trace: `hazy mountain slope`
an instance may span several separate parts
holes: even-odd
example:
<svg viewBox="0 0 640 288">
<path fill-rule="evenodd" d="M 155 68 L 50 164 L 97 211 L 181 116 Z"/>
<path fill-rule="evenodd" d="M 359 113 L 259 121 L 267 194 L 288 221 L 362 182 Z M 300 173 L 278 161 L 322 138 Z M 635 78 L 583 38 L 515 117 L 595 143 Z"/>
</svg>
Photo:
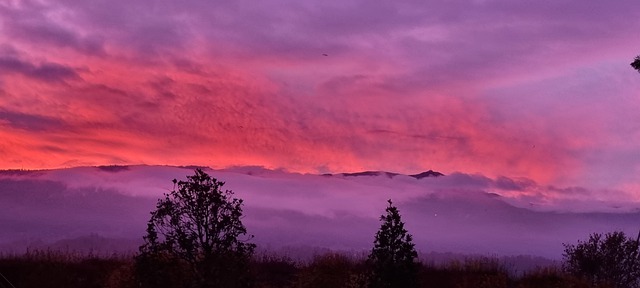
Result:
<svg viewBox="0 0 640 288">
<path fill-rule="evenodd" d="M 625 208 L 612 208 L 610 203 L 583 200 L 569 206 L 566 196 L 554 202 L 549 200 L 551 194 L 536 198 L 528 191 L 545 188 L 522 179 L 492 179 L 479 175 L 455 174 L 435 177 L 436 173 L 418 174 L 434 176 L 420 177 L 383 172 L 373 172 L 327 175 L 303 175 L 252 167 L 239 167 L 225 170 L 207 170 L 210 174 L 226 183 L 225 188 L 235 191 L 237 196 L 244 199 L 245 222 L 256 243 L 264 247 L 313 246 L 341 249 L 369 249 L 379 225 L 378 219 L 390 197 L 397 204 L 409 230 L 415 237 L 417 247 L 423 252 L 450 252 L 508 255 L 528 254 L 556 258 L 561 257 L 562 243 L 586 238 L 589 233 L 622 230 L 632 234 L 637 232 L 640 215 L 631 203 Z M 0 249 L 7 251 L 31 245 L 26 243 L 64 243 L 63 247 L 107 246 L 113 251 L 116 246 L 94 238 L 76 238 L 94 234 L 109 239 L 121 239 L 120 246 L 135 247 L 144 232 L 145 224 L 159 197 L 173 188 L 172 178 L 182 179 L 193 172 L 191 167 L 141 166 L 109 166 L 26 172 L 22 171 L 0 171 L 0 223 L 3 232 L 0 236 Z"/>
</svg>

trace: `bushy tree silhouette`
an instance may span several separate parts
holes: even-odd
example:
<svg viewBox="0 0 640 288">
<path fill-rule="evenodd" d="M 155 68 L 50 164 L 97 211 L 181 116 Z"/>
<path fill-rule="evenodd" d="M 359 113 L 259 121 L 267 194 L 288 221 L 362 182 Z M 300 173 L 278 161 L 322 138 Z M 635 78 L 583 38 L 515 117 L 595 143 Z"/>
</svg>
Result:
<svg viewBox="0 0 640 288">
<path fill-rule="evenodd" d="M 640 287 L 640 260 L 638 239 L 627 238 L 623 232 L 614 232 L 604 235 L 596 233 L 590 235 L 589 240 L 584 242 L 579 241 L 577 245 L 564 244 L 565 248 L 563 256 L 565 261 L 563 267 L 565 271 L 579 277 L 586 279 L 594 285 L 606 285 L 611 287 L 628 288 L 635 288 Z"/>
<path fill-rule="evenodd" d="M 393 204 L 391 200 L 388 200 L 388 206 L 386 209 L 386 214 L 380 217 L 382 224 L 375 237 L 374 246 L 368 258 L 368 262 L 371 267 L 371 273 L 369 281 L 369 287 L 417 287 L 417 280 L 418 264 L 416 261 L 417 257 L 417 253 L 412 242 L 412 236 L 405 228 L 398 210 Z"/>
<path fill-rule="evenodd" d="M 144 238 L 145 242 L 140 248 L 140 253 L 137 259 L 143 273 L 141 283 L 152 287 L 164 286 L 179 287 L 183 281 L 176 282 L 166 278 L 172 275 L 182 278 L 190 279 L 189 287 L 239 287 L 248 285 L 247 280 L 249 261 L 256 245 L 247 242 L 250 237 L 244 240 L 239 238 L 248 233 L 241 220 L 243 200 L 232 197 L 234 192 L 222 189 L 224 183 L 208 175 L 200 169 L 196 169 L 194 176 L 187 176 L 187 181 L 172 181 L 178 188 L 164 195 L 164 199 L 159 199 L 155 211 L 151 212 L 151 218 L 147 225 L 147 234 Z M 167 272 L 167 265 L 175 266 Z"/>
<path fill-rule="evenodd" d="M 640 72 L 640 55 L 639 55 L 637 56 L 636 56 L 634 60 L 630 65 L 639 72 Z"/>
</svg>

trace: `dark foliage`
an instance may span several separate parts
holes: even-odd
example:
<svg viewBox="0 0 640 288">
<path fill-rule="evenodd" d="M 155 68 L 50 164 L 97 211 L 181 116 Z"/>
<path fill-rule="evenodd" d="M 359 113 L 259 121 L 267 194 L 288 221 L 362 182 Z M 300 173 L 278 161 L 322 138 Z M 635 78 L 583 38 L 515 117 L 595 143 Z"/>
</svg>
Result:
<svg viewBox="0 0 640 288">
<path fill-rule="evenodd" d="M 563 273 L 564 272 L 555 267 L 548 267 L 544 268 L 539 268 L 536 270 L 525 274 L 518 282 L 518 288 L 537 288 L 541 287 L 550 288 L 592 288 L 593 286 L 588 284 L 585 280 L 577 278 L 571 275 Z"/>
<path fill-rule="evenodd" d="M 0 256 L 0 272 L 9 282 L 1 282 L 0 287 L 15 287 L 19 288 L 64 287 L 97 287 L 120 287 L 124 288 L 135 287 L 131 270 L 132 264 L 130 258 L 119 256 L 112 256 L 106 257 L 88 254 L 83 255 L 49 251 L 32 251 L 20 256 Z"/>
<path fill-rule="evenodd" d="M 33 252 L 23 255 L 0 255 L 0 271 L 16 288 L 42 288 L 50 287 L 83 288 L 87 287 L 122 288 L 140 287 L 139 281 L 136 277 L 132 258 L 128 256 L 116 256 L 100 257 L 88 254 L 75 254 L 45 251 L 46 252 Z M 561 269 L 550 267 L 532 271 L 520 277 L 516 277 L 508 272 L 497 260 L 484 258 L 451 263 L 445 266 L 417 265 L 420 287 L 457 288 L 478 288 L 483 287 L 504 288 L 603 288 L 612 286 L 604 284 L 592 285 L 585 280 L 566 273 Z M 340 254 L 328 253 L 318 256 L 308 263 L 298 263 L 286 257 L 273 256 L 251 259 L 250 266 L 254 280 L 250 285 L 257 288 L 342 287 L 367 287 L 366 262 L 361 259 L 355 259 Z M 165 262 L 166 273 L 174 273 L 172 277 L 167 277 L 168 282 L 155 281 L 159 287 L 190 287 L 188 282 L 186 266 L 179 263 Z"/>
<path fill-rule="evenodd" d="M 635 57 L 633 62 L 630 65 L 636 70 L 640 73 L 640 55 Z"/>
<path fill-rule="evenodd" d="M 405 228 L 398 210 L 393 204 L 391 200 L 388 200 L 388 206 L 386 209 L 386 214 L 380 217 L 382 224 L 375 237 L 374 246 L 368 258 L 369 265 L 371 265 L 371 273 L 369 281 L 370 287 L 417 287 L 417 273 L 418 263 L 416 263 L 418 254 L 412 242 L 412 236 Z"/>
<path fill-rule="evenodd" d="M 608 285 L 612 287 L 625 288 L 633 288 L 640 287 L 640 263 L 638 239 L 627 238 L 623 232 L 613 232 L 605 235 L 593 233 L 586 242 L 579 241 L 577 245 L 573 245 L 565 244 L 564 258 L 565 258 L 564 268 L 568 273 L 587 280 L 594 285 Z"/>
<path fill-rule="evenodd" d="M 366 287 L 366 275 L 364 265 L 353 260 L 343 255 L 335 253 L 329 253 L 316 256 L 312 262 L 300 271 L 295 287 L 317 288 L 332 287 Z"/>
<path fill-rule="evenodd" d="M 421 266 L 420 277 L 421 287 L 440 287 L 445 288 L 449 287 L 462 288 L 468 287 L 479 288 L 486 287 L 490 288 L 513 287 L 514 280 L 509 278 L 509 274 L 505 268 L 496 260 L 485 258 L 479 258 L 477 259 L 469 259 L 463 262 L 454 261 L 445 266 L 440 267 L 426 266 Z"/>
<path fill-rule="evenodd" d="M 297 263 L 290 258 L 272 255 L 270 256 L 264 256 L 252 262 L 251 268 L 253 275 L 255 287 L 268 288 L 293 287 L 297 276 L 300 270 Z"/>
<path fill-rule="evenodd" d="M 136 274 L 141 287 L 176 288 L 183 288 L 190 287 L 194 284 L 192 280 L 194 276 L 194 272 L 189 267 L 187 263 L 173 254 L 158 251 L 153 253 L 140 253 L 136 258 Z"/>
<path fill-rule="evenodd" d="M 250 239 L 239 239 L 248 233 L 241 221 L 242 211 L 242 200 L 233 198 L 233 191 L 222 190 L 223 183 L 211 177 L 200 169 L 195 169 L 195 175 L 187 177 L 187 181 L 173 181 L 178 187 L 158 201 L 156 208 L 151 214 L 147 227 L 147 234 L 144 238 L 145 244 L 140 247 L 140 254 L 137 258 L 137 271 L 142 285 L 146 287 L 243 287 L 249 285 L 249 261 L 256 245 L 246 242 Z"/>
</svg>

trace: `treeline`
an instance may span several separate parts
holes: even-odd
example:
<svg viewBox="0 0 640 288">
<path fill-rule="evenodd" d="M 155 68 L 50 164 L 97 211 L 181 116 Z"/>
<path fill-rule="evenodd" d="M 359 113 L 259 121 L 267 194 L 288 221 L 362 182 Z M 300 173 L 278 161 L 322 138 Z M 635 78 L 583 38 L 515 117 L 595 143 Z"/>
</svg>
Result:
<svg viewBox="0 0 640 288">
<path fill-rule="evenodd" d="M 0 287 L 33 288 L 59 287 L 78 288 L 128 288 L 139 287 L 145 276 L 140 274 L 133 255 L 115 255 L 108 257 L 97 255 L 50 251 L 31 251 L 23 255 L 0 255 L 0 272 L 10 283 L 0 278 Z M 264 288 L 289 287 L 367 287 L 366 279 L 369 269 L 366 259 L 356 259 L 342 254 L 327 253 L 315 256 L 311 261 L 297 261 L 287 257 L 272 255 L 264 255 L 254 256 L 249 263 L 248 273 L 244 275 L 248 287 Z M 519 288 L 538 287 L 612 287 L 605 285 L 591 285 L 584 279 L 580 279 L 555 267 L 545 267 L 517 276 L 510 272 L 496 259 L 485 258 L 451 262 L 447 265 L 430 265 L 419 263 L 417 267 L 417 287 L 468 288 L 490 287 L 494 288 L 509 287 Z M 158 288 L 187 288 L 191 282 L 189 273 L 182 273 L 188 268 L 177 263 L 172 263 L 171 273 L 163 275 Z"/>
</svg>

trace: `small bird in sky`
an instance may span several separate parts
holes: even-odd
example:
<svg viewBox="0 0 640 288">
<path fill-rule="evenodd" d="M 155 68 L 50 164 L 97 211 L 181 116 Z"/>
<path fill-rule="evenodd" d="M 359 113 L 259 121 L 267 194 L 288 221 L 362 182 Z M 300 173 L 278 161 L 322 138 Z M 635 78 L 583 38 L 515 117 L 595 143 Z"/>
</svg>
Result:
<svg viewBox="0 0 640 288">
<path fill-rule="evenodd" d="M 325 53 L 321 54 L 324 56 L 328 56 L 329 55 Z"/>
</svg>

